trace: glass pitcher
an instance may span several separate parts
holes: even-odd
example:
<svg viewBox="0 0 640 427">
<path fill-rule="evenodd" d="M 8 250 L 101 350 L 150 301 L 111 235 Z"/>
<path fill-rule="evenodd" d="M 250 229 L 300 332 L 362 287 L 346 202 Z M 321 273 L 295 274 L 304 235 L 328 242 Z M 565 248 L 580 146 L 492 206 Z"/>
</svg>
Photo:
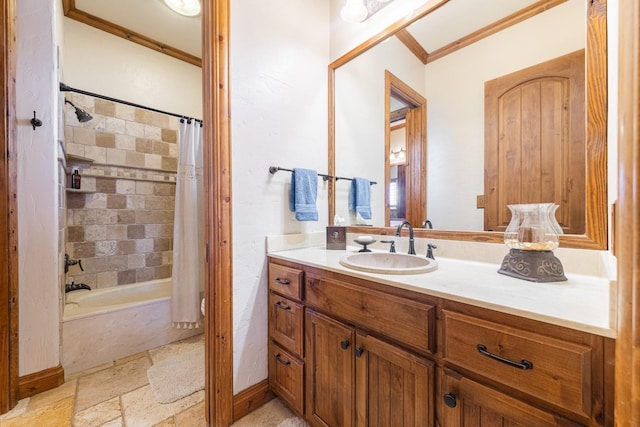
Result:
<svg viewBox="0 0 640 427">
<path fill-rule="evenodd" d="M 555 215 L 558 205 L 551 203 L 538 203 L 536 204 L 520 204 L 508 205 L 512 215 L 511 220 L 505 232 L 504 239 L 506 245 L 510 248 L 522 250 L 539 251 L 551 251 L 555 249 L 559 246 L 558 234 L 562 234 L 562 229 L 556 220 Z"/>
</svg>

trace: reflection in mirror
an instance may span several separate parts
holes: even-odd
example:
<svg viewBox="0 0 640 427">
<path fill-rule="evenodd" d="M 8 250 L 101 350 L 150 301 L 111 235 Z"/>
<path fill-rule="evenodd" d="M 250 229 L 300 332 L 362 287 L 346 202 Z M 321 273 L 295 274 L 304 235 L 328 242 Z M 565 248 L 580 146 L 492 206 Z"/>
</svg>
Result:
<svg viewBox="0 0 640 427">
<path fill-rule="evenodd" d="M 426 140 L 428 151 L 421 160 L 425 163 L 416 173 L 424 174 L 427 187 L 423 203 L 412 196 L 405 199 L 406 218 L 418 202 L 426 217 L 410 221 L 417 227 L 428 218 L 438 230 L 456 230 L 449 233 L 438 233 L 438 237 L 499 241 L 498 233 L 477 233 L 484 230 L 484 211 L 481 206 L 485 193 L 485 122 L 484 118 L 485 82 L 582 49 L 586 48 L 587 80 L 606 77 L 606 36 L 599 26 L 606 18 L 606 10 L 596 1 L 585 14 L 585 0 L 519 1 L 498 1 L 452 0 L 404 29 L 393 25 L 386 40 L 375 45 L 358 47 L 350 60 L 339 59 L 335 63 L 333 81 L 335 174 L 340 175 L 362 176 L 388 185 L 372 188 L 372 226 L 387 227 L 391 226 L 390 201 L 391 165 L 396 156 L 392 152 L 388 104 L 384 104 L 384 81 L 387 70 L 427 99 L 428 107 L 426 118 Z M 563 236 L 564 241 L 584 247 L 606 247 L 606 157 L 606 120 L 594 123 L 594 110 L 606 114 L 606 90 L 586 96 L 588 134 L 577 143 L 597 147 L 596 151 L 587 150 L 587 168 L 600 175 L 596 179 L 586 178 L 586 212 L 581 220 L 586 226 L 585 233 L 575 238 Z M 347 190 L 336 183 L 332 209 L 345 217 Z M 406 169 L 411 173 L 417 167 L 407 151 Z M 605 229 L 604 234 L 591 226 L 595 223 Z M 522 9 L 526 12 L 518 18 L 512 15 Z M 592 27 L 588 35 L 585 22 Z M 606 81 L 594 85 L 602 88 Z M 455 48 L 445 46 L 453 42 Z"/>
</svg>

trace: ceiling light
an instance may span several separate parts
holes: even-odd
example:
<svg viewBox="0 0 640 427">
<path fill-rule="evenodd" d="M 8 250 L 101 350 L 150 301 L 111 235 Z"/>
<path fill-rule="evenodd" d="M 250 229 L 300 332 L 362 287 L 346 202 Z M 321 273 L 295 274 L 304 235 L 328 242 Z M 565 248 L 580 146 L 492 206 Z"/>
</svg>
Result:
<svg viewBox="0 0 640 427">
<path fill-rule="evenodd" d="M 200 0 L 164 0 L 164 2 L 170 9 L 179 14 L 185 16 L 191 17 L 199 15 L 201 11 L 201 7 Z"/>
<path fill-rule="evenodd" d="M 341 11 L 340 15 L 342 19 L 348 22 L 353 23 L 359 23 L 365 20 L 368 15 L 368 11 L 362 0 L 347 0 L 347 2 Z"/>
</svg>

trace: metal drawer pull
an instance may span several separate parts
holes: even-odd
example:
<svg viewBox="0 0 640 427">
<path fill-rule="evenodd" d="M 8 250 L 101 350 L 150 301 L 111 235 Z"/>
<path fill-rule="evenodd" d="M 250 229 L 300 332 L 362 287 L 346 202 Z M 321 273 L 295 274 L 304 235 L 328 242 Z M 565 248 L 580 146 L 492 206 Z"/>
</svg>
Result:
<svg viewBox="0 0 640 427">
<path fill-rule="evenodd" d="M 486 346 L 482 344 L 477 344 L 477 350 L 483 355 L 516 368 L 524 370 L 528 370 L 533 369 L 533 363 L 524 359 L 520 362 L 516 362 L 499 356 L 489 352 Z"/>
<path fill-rule="evenodd" d="M 282 302 L 283 301 L 279 301 L 275 303 L 276 307 L 281 309 L 284 310 L 291 310 L 291 307 Z"/>
<path fill-rule="evenodd" d="M 286 366 L 292 365 L 291 364 L 291 362 L 287 360 L 283 360 L 280 354 L 279 353 L 275 355 L 276 360 L 282 364 Z"/>
<path fill-rule="evenodd" d="M 278 277 L 278 278 L 275 279 L 275 282 L 282 285 L 289 285 L 291 283 L 289 279 L 282 279 Z"/>
</svg>

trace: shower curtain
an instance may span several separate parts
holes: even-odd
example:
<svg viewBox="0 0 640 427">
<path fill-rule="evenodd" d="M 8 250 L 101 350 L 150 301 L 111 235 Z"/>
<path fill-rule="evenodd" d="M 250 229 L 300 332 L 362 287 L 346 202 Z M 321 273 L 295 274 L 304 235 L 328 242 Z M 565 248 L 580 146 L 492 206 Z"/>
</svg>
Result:
<svg viewBox="0 0 640 427">
<path fill-rule="evenodd" d="M 201 314 L 200 307 L 200 293 L 203 288 L 204 272 L 204 223 L 203 200 L 202 133 L 201 123 L 194 120 L 181 119 L 178 131 L 179 154 L 176 184 L 175 201 L 172 280 L 171 314 L 173 325 L 178 328 L 191 328 L 198 327 Z"/>
</svg>

